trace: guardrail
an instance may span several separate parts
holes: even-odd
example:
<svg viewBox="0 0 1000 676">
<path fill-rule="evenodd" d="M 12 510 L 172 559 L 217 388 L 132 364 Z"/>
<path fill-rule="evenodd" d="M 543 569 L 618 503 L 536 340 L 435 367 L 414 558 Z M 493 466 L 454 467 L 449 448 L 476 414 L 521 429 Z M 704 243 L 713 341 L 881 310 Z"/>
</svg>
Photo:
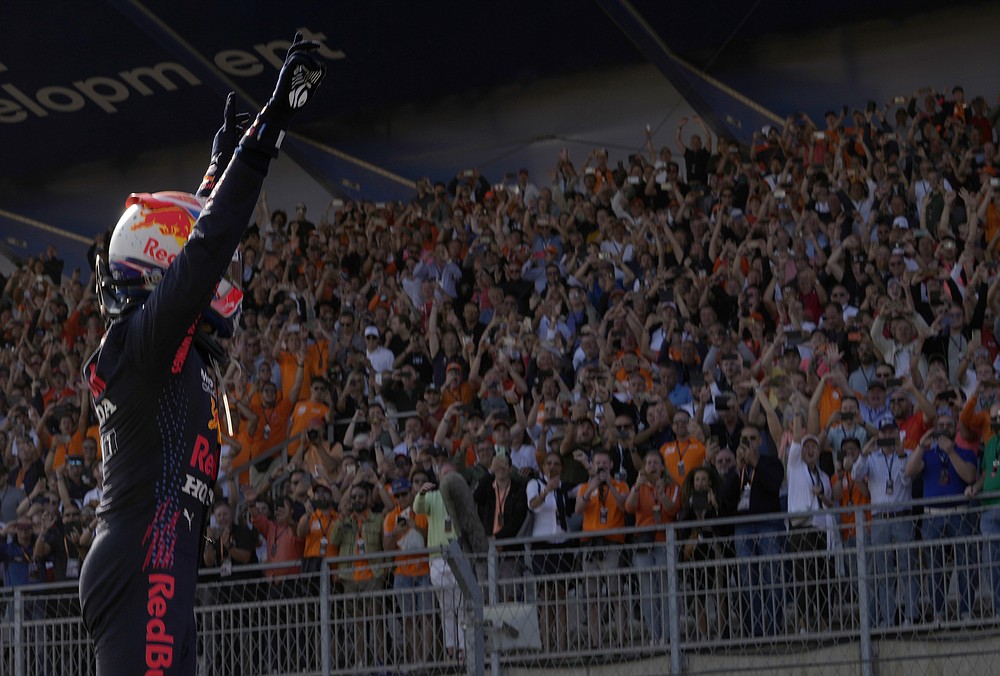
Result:
<svg viewBox="0 0 1000 676">
<path fill-rule="evenodd" d="M 1000 585 L 1000 536 L 983 535 L 978 525 L 984 509 L 975 501 L 945 508 L 942 501 L 925 501 L 891 517 L 866 520 L 865 509 L 829 510 L 837 525 L 833 531 L 786 530 L 783 514 L 771 522 L 742 518 L 704 522 L 716 535 L 692 535 L 689 524 L 669 524 L 652 529 L 577 534 L 559 549 L 532 539 L 492 542 L 488 552 L 474 556 L 430 550 L 416 552 L 436 559 L 426 587 L 393 580 L 391 555 L 368 555 L 378 582 L 357 583 L 335 577 L 338 564 L 354 559 L 328 559 L 319 573 L 285 578 L 261 577 L 261 572 L 282 564 L 236 568 L 239 578 L 205 579 L 199 588 L 200 672 L 204 674 L 335 674 L 412 672 L 526 673 L 548 669 L 585 667 L 590 673 L 694 673 L 754 669 L 808 668 L 809 672 L 906 673 L 917 660 L 968 673 L 995 673 L 1000 667 L 995 641 L 1000 629 L 994 606 Z M 0 673 L 22 676 L 51 673 L 94 674 L 91 648 L 80 621 L 73 585 L 43 585 L 1 590 Z M 844 513 L 867 525 L 846 540 L 839 524 Z M 475 570 L 457 583 L 443 572 L 445 562 Z M 632 541 L 617 546 L 602 538 L 626 533 Z M 663 539 L 644 543 L 643 532 Z"/>
</svg>

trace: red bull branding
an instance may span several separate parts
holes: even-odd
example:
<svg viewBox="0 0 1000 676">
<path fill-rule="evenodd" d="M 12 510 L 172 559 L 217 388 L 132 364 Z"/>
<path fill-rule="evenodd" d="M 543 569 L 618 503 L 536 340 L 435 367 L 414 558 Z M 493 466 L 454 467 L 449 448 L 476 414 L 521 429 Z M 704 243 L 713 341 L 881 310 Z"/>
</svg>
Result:
<svg viewBox="0 0 1000 676">
<path fill-rule="evenodd" d="M 159 193 L 155 194 L 144 193 L 131 195 L 125 203 L 129 207 L 137 204 L 140 213 L 130 228 L 133 232 L 155 227 L 160 235 L 173 238 L 180 249 L 187 242 L 201 209 L 200 202 L 185 193 Z M 165 247 L 154 238 L 149 239 L 147 246 L 163 252 Z M 163 261 L 169 254 L 163 253 Z M 171 260 L 175 254 L 170 256 Z"/>
</svg>

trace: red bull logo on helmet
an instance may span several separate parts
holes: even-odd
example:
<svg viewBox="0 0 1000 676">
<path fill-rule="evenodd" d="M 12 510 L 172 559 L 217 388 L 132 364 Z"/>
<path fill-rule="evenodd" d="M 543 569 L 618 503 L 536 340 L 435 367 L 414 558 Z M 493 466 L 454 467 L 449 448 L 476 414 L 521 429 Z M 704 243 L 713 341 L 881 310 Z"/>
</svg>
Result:
<svg viewBox="0 0 1000 676">
<path fill-rule="evenodd" d="M 187 241 L 201 210 L 201 204 L 191 196 L 183 193 L 131 194 L 126 203 L 127 208 L 137 204 L 139 211 L 138 217 L 132 224 L 130 230 L 136 231 L 155 227 L 160 235 L 173 238 L 181 249 Z"/>
</svg>

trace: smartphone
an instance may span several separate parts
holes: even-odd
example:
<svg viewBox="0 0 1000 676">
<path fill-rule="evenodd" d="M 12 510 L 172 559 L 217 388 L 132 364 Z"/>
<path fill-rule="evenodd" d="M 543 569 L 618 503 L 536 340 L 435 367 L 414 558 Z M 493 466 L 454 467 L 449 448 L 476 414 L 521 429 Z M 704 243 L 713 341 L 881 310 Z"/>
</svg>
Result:
<svg viewBox="0 0 1000 676">
<path fill-rule="evenodd" d="M 895 446 L 898 440 L 893 438 L 877 438 L 876 445 L 880 448 L 891 448 Z"/>
<path fill-rule="evenodd" d="M 551 426 L 556 426 L 565 424 L 565 419 L 560 417 L 554 417 L 556 418 L 547 419 L 546 422 Z"/>
<path fill-rule="evenodd" d="M 903 378 L 893 377 L 886 380 L 886 386 L 890 388 L 894 387 L 898 387 L 902 386 L 903 382 Z"/>
<path fill-rule="evenodd" d="M 868 100 L 866 108 L 867 112 L 875 112 L 875 111 L 877 107 L 876 102 L 872 100 Z"/>
<path fill-rule="evenodd" d="M 637 176 L 628 176 L 627 179 L 628 184 L 633 185 L 638 185 L 640 182 L 640 178 Z"/>
<path fill-rule="evenodd" d="M 798 330 L 795 331 L 790 331 L 785 333 L 786 344 L 794 346 L 802 345 L 802 332 Z"/>
<path fill-rule="evenodd" d="M 708 494 L 704 491 L 693 491 L 691 499 L 691 507 L 697 511 L 705 511 L 708 507 Z"/>
<path fill-rule="evenodd" d="M 907 102 L 907 97 L 903 96 L 897 96 L 893 98 L 893 103 L 898 105 L 899 104 L 903 104 Z"/>
<path fill-rule="evenodd" d="M 993 188 L 1000 187 L 1000 178 L 995 177 L 990 179 L 990 184 Z"/>
<path fill-rule="evenodd" d="M 825 132 L 814 132 L 813 136 L 814 140 L 819 141 L 825 140 L 826 136 Z"/>
<path fill-rule="evenodd" d="M 606 261 L 610 260 L 610 256 L 611 257 L 609 252 L 599 252 L 598 257 L 600 261 Z"/>
<path fill-rule="evenodd" d="M 780 200 L 785 199 L 786 195 L 786 191 L 783 189 L 776 189 L 773 194 L 775 199 Z"/>
<path fill-rule="evenodd" d="M 695 368 L 690 371 L 688 375 L 689 385 L 697 387 L 703 386 L 705 383 L 705 378 L 704 373 L 700 368 Z"/>
<path fill-rule="evenodd" d="M 474 174 L 473 170 L 465 170 L 462 174 L 466 177 L 472 177 Z"/>
</svg>

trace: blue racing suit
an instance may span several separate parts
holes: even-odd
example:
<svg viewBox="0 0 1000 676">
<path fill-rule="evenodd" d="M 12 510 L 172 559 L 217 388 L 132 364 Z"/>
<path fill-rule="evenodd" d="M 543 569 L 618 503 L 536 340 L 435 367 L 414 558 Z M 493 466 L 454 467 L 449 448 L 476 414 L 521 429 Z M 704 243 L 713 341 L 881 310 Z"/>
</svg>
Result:
<svg viewBox="0 0 1000 676">
<path fill-rule="evenodd" d="M 100 425 L 105 487 L 98 513 L 97 536 L 81 570 L 80 595 L 84 622 L 95 643 L 98 674 L 194 674 L 198 647 L 193 607 L 205 520 L 213 502 L 221 437 L 213 364 L 196 348 L 195 332 L 202 330 L 202 318 L 251 218 L 264 176 L 236 155 L 193 227 L 191 236 L 145 302 L 111 322 L 98 349 L 83 368 Z"/>
</svg>

